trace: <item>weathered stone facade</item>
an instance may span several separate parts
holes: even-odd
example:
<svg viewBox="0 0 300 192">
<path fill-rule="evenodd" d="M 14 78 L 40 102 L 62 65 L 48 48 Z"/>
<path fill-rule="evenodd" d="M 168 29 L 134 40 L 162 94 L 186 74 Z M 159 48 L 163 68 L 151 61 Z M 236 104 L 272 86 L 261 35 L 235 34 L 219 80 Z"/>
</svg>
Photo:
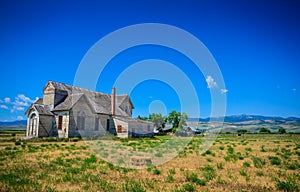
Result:
<svg viewBox="0 0 300 192">
<path fill-rule="evenodd" d="M 113 88 L 112 95 L 102 93 L 80 88 L 56 82 L 49 81 L 44 88 L 44 96 L 31 105 L 26 112 L 28 119 L 26 135 L 28 137 L 57 137 L 61 138 L 76 137 L 84 137 L 89 136 L 102 135 L 110 133 L 122 138 L 134 136 L 153 136 L 153 132 L 154 128 L 152 123 L 137 120 L 132 118 L 132 110 L 134 107 L 129 96 L 127 95 L 115 95 L 115 89 Z"/>
</svg>

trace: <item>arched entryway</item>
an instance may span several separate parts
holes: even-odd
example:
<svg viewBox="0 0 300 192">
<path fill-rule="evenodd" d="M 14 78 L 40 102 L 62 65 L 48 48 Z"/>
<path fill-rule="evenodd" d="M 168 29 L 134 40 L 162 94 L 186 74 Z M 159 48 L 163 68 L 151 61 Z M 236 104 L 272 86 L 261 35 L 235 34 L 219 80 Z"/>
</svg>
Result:
<svg viewBox="0 0 300 192">
<path fill-rule="evenodd" d="M 29 136 L 37 136 L 38 132 L 38 116 L 34 113 L 30 115 L 29 120 L 28 135 Z"/>
</svg>

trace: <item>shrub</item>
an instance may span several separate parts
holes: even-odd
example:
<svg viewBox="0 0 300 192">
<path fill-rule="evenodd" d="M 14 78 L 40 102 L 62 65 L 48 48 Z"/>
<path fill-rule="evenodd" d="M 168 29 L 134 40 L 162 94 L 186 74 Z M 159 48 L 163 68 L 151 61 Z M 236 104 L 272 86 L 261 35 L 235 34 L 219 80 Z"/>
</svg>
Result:
<svg viewBox="0 0 300 192">
<path fill-rule="evenodd" d="M 241 170 L 240 172 L 239 170 L 240 175 L 245 176 L 247 176 L 247 172 L 245 170 Z"/>
<path fill-rule="evenodd" d="M 176 173 L 175 168 L 173 168 L 169 170 L 170 175 L 171 174 L 175 174 Z"/>
<path fill-rule="evenodd" d="M 268 156 L 268 158 L 270 161 L 272 165 L 280 165 L 281 164 L 281 160 L 276 156 Z"/>
<path fill-rule="evenodd" d="M 206 185 L 206 181 L 198 178 L 198 175 L 195 173 L 190 173 L 192 174 L 187 173 L 185 174 L 186 178 L 187 181 L 195 183 L 202 186 Z"/>
<path fill-rule="evenodd" d="M 299 191 L 299 186 L 297 184 L 295 176 L 288 176 L 286 181 L 281 180 L 277 179 L 276 180 L 276 186 L 278 190 L 281 190 L 289 192 L 289 191 L 293 192 L 291 191 Z"/>
<path fill-rule="evenodd" d="M 230 147 L 227 149 L 227 151 L 229 154 L 233 154 L 234 152 L 234 148 Z"/>
<path fill-rule="evenodd" d="M 15 145 L 21 145 L 21 141 L 20 140 L 16 140 L 18 141 L 15 141 Z"/>
<path fill-rule="evenodd" d="M 262 171 L 257 171 L 256 174 L 258 176 L 263 176 L 264 175 Z"/>
<path fill-rule="evenodd" d="M 201 170 L 203 170 L 202 174 L 204 178 L 208 181 L 213 179 L 217 176 L 216 175 L 215 171 L 213 167 L 209 165 L 207 165 Z"/>
<path fill-rule="evenodd" d="M 220 146 L 219 148 L 220 150 L 224 150 L 225 147 L 224 146 Z"/>
<path fill-rule="evenodd" d="M 218 163 L 217 166 L 218 169 L 223 169 L 223 164 L 222 163 Z"/>
<path fill-rule="evenodd" d="M 185 183 L 182 187 L 182 188 L 184 191 L 188 191 L 192 192 L 195 191 L 195 188 L 192 184 L 188 183 L 186 185 Z"/>
<path fill-rule="evenodd" d="M 186 180 L 190 182 L 197 183 L 199 179 L 197 174 L 195 173 L 193 173 L 189 174 L 188 172 L 184 175 L 186 176 Z"/>
<path fill-rule="evenodd" d="M 152 170 L 154 171 L 152 172 L 156 175 L 157 175 L 161 174 L 161 170 L 160 170 L 156 168 Z"/>
<path fill-rule="evenodd" d="M 93 163 L 97 162 L 97 157 L 93 154 L 91 154 L 90 157 L 85 159 L 84 161 L 87 163 Z"/>
<path fill-rule="evenodd" d="M 265 164 L 265 160 L 264 160 L 261 158 L 253 156 L 252 159 L 254 167 L 258 168 L 262 168 Z"/>
<path fill-rule="evenodd" d="M 261 152 L 265 152 L 267 151 L 263 148 L 266 146 L 262 145 L 261 148 L 260 152 L 261 150 Z"/>
<path fill-rule="evenodd" d="M 144 192 L 146 191 L 142 185 L 140 184 L 141 183 L 133 180 L 128 180 L 130 181 L 126 181 L 126 182 L 123 186 L 124 191 L 137 192 Z"/>
<path fill-rule="evenodd" d="M 248 162 L 243 162 L 243 167 L 250 167 L 250 163 Z"/>
<path fill-rule="evenodd" d="M 250 147 L 249 148 L 245 148 L 245 150 L 251 152 L 252 150 Z"/>
<path fill-rule="evenodd" d="M 165 181 L 170 183 L 174 181 L 174 179 L 172 175 L 168 175 Z"/>
<path fill-rule="evenodd" d="M 154 155 L 157 157 L 162 157 L 163 156 L 161 152 L 158 152 Z"/>
<path fill-rule="evenodd" d="M 291 164 L 287 164 L 286 167 L 287 169 L 291 170 L 295 170 L 299 168 L 300 168 L 300 164 L 297 162 L 292 162 Z"/>
</svg>

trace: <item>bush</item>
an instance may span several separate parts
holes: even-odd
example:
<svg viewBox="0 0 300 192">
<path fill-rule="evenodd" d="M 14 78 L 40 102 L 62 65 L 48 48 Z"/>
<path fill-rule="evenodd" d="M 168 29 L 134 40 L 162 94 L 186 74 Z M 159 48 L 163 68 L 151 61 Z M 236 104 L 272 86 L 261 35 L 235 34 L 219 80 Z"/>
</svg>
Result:
<svg viewBox="0 0 300 192">
<path fill-rule="evenodd" d="M 250 147 L 249 148 L 245 148 L 245 150 L 251 152 L 252 150 Z"/>
<path fill-rule="evenodd" d="M 233 154 L 234 152 L 234 148 L 230 147 L 227 149 L 227 151 L 229 154 Z"/>
<path fill-rule="evenodd" d="M 175 180 L 174 179 L 172 175 L 168 175 L 165 181 L 171 183 Z"/>
<path fill-rule="evenodd" d="M 137 192 L 144 192 L 146 191 L 142 185 L 140 184 L 141 183 L 133 180 L 130 180 L 126 182 L 123 186 L 124 191 Z"/>
<path fill-rule="evenodd" d="M 277 179 L 276 180 L 276 186 L 278 190 L 281 190 L 289 192 L 295 191 L 299 191 L 299 186 L 297 184 L 295 176 L 288 176 L 286 181 L 281 180 Z"/>
<path fill-rule="evenodd" d="M 253 156 L 252 159 L 254 167 L 258 168 L 262 168 L 265 164 L 265 160 L 262 159 L 258 157 Z"/>
<path fill-rule="evenodd" d="M 153 170 L 153 172 L 156 176 L 157 175 L 161 174 L 161 170 L 160 170 L 156 168 Z"/>
<path fill-rule="evenodd" d="M 270 161 L 272 165 L 280 165 L 281 164 L 281 160 L 276 156 L 269 156 L 268 158 Z"/>
<path fill-rule="evenodd" d="M 184 191 L 188 191 L 192 192 L 195 191 L 195 188 L 192 184 L 188 183 L 186 184 L 184 184 L 182 188 Z"/>
<path fill-rule="evenodd" d="M 21 145 L 21 141 L 17 140 L 16 142 L 15 140 L 15 145 Z"/>
<path fill-rule="evenodd" d="M 199 179 L 197 174 L 195 173 L 190 173 L 192 174 L 187 173 L 185 174 L 186 178 L 187 181 L 195 183 L 202 186 L 206 185 L 206 181 L 204 180 Z"/>
<path fill-rule="evenodd" d="M 257 171 L 256 174 L 258 176 L 263 176 L 264 175 L 262 171 Z"/>
<path fill-rule="evenodd" d="M 241 174 L 239 175 L 246 176 L 247 176 L 247 172 L 245 170 L 241 170 L 239 173 Z"/>
<path fill-rule="evenodd" d="M 250 167 L 250 163 L 248 162 L 244 162 L 243 165 L 243 167 Z"/>
<path fill-rule="evenodd" d="M 222 163 L 218 163 L 217 166 L 218 169 L 223 169 L 223 164 Z"/>
<path fill-rule="evenodd" d="M 217 176 L 216 175 L 215 171 L 213 167 L 209 165 L 206 165 L 203 169 L 202 168 L 203 172 L 202 174 L 206 181 L 208 181 L 213 179 Z"/>
</svg>

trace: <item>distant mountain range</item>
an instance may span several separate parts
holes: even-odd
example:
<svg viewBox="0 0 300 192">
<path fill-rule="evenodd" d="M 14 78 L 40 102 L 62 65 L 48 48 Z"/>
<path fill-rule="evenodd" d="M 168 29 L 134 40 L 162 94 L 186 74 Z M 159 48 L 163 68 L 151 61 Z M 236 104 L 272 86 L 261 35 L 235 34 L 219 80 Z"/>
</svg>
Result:
<svg viewBox="0 0 300 192">
<path fill-rule="evenodd" d="M 27 120 L 15 120 L 17 121 L 3 122 L 0 121 L 0 127 L 22 127 L 27 125 Z"/>
<path fill-rule="evenodd" d="M 263 123 L 274 124 L 278 123 L 293 122 L 298 124 L 296 125 L 300 125 L 300 118 L 296 117 L 290 117 L 286 118 L 280 117 L 273 117 L 258 115 L 247 115 L 243 114 L 241 115 L 236 115 L 226 116 L 224 117 L 224 122 L 231 123 L 245 124 L 249 123 L 254 124 L 261 124 Z M 1 122 L 0 120 L 0 127 L 26 127 L 27 123 L 27 120 L 19 120 L 15 121 L 7 122 Z M 190 118 L 189 117 L 188 122 L 196 122 L 194 121 L 201 122 L 208 122 L 211 120 L 216 122 L 221 121 L 222 121 L 223 118 Z"/>
<path fill-rule="evenodd" d="M 286 118 L 280 117 L 274 117 L 258 115 L 247 115 L 244 114 L 240 115 L 236 115 L 226 116 L 223 118 L 219 117 L 205 118 L 189 118 L 188 121 L 198 121 L 202 122 L 217 121 L 221 121 L 223 120 L 224 122 L 233 123 L 241 122 L 254 121 L 278 122 L 291 121 L 300 121 L 300 118 L 296 117 L 290 117 Z"/>
</svg>

